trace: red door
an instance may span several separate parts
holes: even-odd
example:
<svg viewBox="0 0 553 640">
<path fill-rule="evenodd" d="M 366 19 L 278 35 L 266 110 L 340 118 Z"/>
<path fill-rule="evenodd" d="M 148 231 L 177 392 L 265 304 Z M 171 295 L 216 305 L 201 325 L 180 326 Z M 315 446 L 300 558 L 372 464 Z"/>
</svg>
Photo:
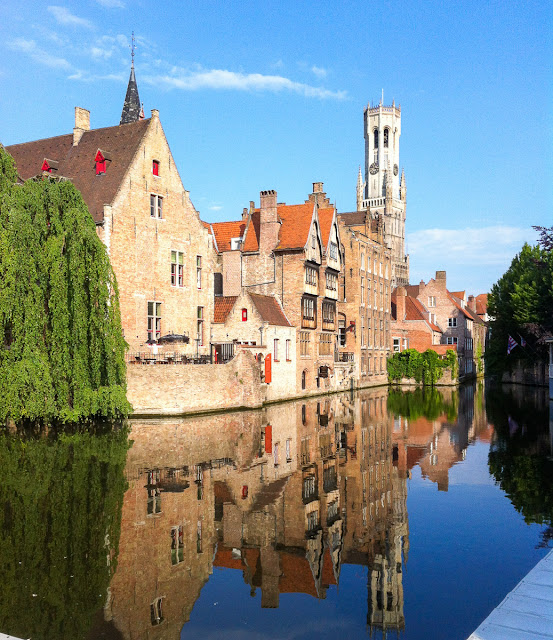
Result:
<svg viewBox="0 0 553 640">
<path fill-rule="evenodd" d="M 272 379 L 272 375 L 271 354 L 267 354 L 265 357 L 265 383 L 271 383 Z"/>
</svg>

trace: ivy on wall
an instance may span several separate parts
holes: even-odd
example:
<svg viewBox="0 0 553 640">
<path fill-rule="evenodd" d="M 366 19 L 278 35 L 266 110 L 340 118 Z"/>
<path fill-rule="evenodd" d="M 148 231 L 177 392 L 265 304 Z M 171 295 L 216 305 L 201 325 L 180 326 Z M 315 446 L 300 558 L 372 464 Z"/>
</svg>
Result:
<svg viewBox="0 0 553 640">
<path fill-rule="evenodd" d="M 405 378 L 410 378 L 425 385 L 433 386 L 441 377 L 444 371 L 449 368 L 453 379 L 458 378 L 458 367 L 457 356 L 454 350 L 448 349 L 444 358 L 442 358 L 434 351 L 430 349 L 422 353 L 414 349 L 409 349 L 394 354 L 388 360 L 387 364 L 388 376 L 390 382 L 398 382 Z"/>
<path fill-rule="evenodd" d="M 129 414 L 130 406 L 126 399 L 125 342 L 122 334 L 117 285 L 106 250 L 96 233 L 95 224 L 80 194 L 70 182 L 47 178 L 18 184 L 13 160 L 0 145 L 0 389 L 0 422 L 75 422 L 98 417 L 119 418 Z"/>
</svg>

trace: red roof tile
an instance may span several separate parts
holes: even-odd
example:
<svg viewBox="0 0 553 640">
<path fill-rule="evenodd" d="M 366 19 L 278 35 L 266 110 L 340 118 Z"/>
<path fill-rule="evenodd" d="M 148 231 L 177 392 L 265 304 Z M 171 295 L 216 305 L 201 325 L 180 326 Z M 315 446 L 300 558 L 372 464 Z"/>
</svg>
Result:
<svg viewBox="0 0 553 640">
<path fill-rule="evenodd" d="M 211 228 L 216 242 L 216 246 L 219 253 L 231 250 L 231 238 L 241 238 L 244 233 L 246 225 L 245 221 L 239 220 L 241 221 L 234 221 L 214 223 L 211 224 Z"/>
<path fill-rule="evenodd" d="M 313 216 L 314 206 L 312 202 L 299 205 L 284 205 L 277 208 L 278 215 L 282 223 L 279 235 L 279 243 L 276 248 L 280 250 L 303 249 L 307 243 L 309 238 L 309 233 Z"/>
<path fill-rule="evenodd" d="M 48 158 L 59 163 L 57 171 L 51 175 L 70 179 L 75 186 L 81 193 L 95 222 L 103 222 L 103 204 L 111 204 L 115 198 L 125 175 L 146 132 L 151 119 L 146 119 L 128 124 L 86 131 L 82 136 L 78 145 L 73 146 L 73 134 L 8 146 L 6 150 L 14 157 L 19 175 L 24 180 L 28 179 L 40 174 L 44 158 Z M 107 163 L 106 174 L 96 176 L 94 159 L 99 148 L 111 159 Z"/>
<path fill-rule="evenodd" d="M 488 294 L 480 294 L 475 297 L 476 303 L 476 313 L 479 315 L 483 315 L 487 313 L 488 299 Z"/>
<path fill-rule="evenodd" d="M 332 222 L 334 215 L 334 207 L 331 208 L 319 209 L 318 214 L 321 232 L 322 241 L 325 248 L 329 245 Z"/>
<path fill-rule="evenodd" d="M 406 296 L 405 300 L 406 320 L 423 320 L 428 324 L 433 331 L 442 332 L 440 328 L 434 323 L 427 319 L 427 313 L 422 304 L 418 299 L 410 296 Z"/>
<path fill-rule="evenodd" d="M 224 323 L 229 314 L 233 308 L 238 296 L 216 296 L 214 300 L 214 323 Z"/>
<path fill-rule="evenodd" d="M 283 326 L 291 326 L 291 325 L 286 317 L 280 304 L 274 296 L 267 296 L 258 294 L 250 293 L 250 297 L 262 319 L 272 325 Z"/>
<path fill-rule="evenodd" d="M 247 252 L 259 250 L 259 237 L 260 215 L 259 210 L 254 210 L 251 215 L 247 227 L 245 241 L 244 239 L 243 251 Z"/>
</svg>

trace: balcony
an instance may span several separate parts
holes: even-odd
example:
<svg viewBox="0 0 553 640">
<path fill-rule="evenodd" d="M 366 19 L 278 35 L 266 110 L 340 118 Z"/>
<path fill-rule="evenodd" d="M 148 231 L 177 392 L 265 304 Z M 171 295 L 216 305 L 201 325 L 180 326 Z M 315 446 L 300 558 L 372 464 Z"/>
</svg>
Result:
<svg viewBox="0 0 553 640">
<path fill-rule="evenodd" d="M 334 356 L 334 363 L 354 363 L 354 352 L 349 352 L 335 351 Z"/>
</svg>

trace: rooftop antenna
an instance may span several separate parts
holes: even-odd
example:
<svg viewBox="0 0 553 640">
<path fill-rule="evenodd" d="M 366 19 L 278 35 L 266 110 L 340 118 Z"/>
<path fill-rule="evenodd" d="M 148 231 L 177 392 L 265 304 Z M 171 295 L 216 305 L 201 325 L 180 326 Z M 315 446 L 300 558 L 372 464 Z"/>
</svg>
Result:
<svg viewBox="0 0 553 640">
<path fill-rule="evenodd" d="M 134 31 L 133 30 L 131 37 L 131 45 L 129 45 L 129 47 L 131 51 L 131 66 L 134 67 L 134 60 L 136 45 L 136 43 L 134 35 Z"/>
</svg>

